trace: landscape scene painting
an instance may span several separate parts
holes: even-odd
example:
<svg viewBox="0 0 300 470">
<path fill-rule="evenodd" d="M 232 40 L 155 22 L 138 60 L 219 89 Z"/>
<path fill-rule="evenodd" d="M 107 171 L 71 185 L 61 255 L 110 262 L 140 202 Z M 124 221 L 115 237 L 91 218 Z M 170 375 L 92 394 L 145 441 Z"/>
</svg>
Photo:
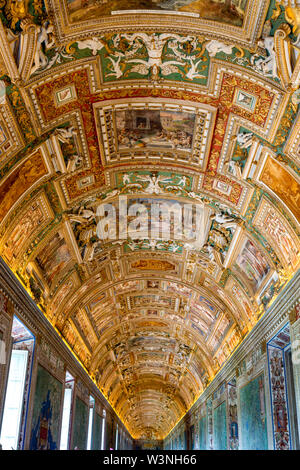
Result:
<svg viewBox="0 0 300 470">
<path fill-rule="evenodd" d="M 133 10 L 160 10 L 165 12 L 174 11 L 197 14 L 204 19 L 230 24 L 236 26 L 242 26 L 249 0 L 66 0 L 69 19 L 71 23 L 94 19 L 103 16 L 110 15 L 112 11 Z"/>
<path fill-rule="evenodd" d="M 132 110 L 117 111 L 115 114 L 115 119 L 118 138 L 119 149 L 130 148 L 134 147 L 139 148 L 156 148 L 160 147 L 191 151 L 196 118 L 195 114 L 182 112 L 154 110 Z"/>
</svg>

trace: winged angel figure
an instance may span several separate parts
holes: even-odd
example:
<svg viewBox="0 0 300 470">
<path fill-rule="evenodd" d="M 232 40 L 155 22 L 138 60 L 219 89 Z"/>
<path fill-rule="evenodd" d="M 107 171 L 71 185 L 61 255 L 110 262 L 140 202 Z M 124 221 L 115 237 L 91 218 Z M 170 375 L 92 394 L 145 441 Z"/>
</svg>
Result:
<svg viewBox="0 0 300 470">
<path fill-rule="evenodd" d="M 145 193 L 150 194 L 161 194 L 162 192 L 162 188 L 160 187 L 160 183 L 166 183 L 171 180 L 168 179 L 170 178 L 166 178 L 160 175 L 161 176 L 151 175 L 147 175 L 143 176 L 139 176 L 140 180 L 148 183 L 148 185 L 144 191 Z"/>
</svg>

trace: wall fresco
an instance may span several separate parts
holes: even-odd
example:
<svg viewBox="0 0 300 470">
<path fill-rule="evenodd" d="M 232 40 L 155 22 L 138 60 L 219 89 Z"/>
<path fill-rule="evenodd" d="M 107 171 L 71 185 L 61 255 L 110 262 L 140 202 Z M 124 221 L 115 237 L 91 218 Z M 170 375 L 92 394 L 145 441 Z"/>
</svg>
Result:
<svg viewBox="0 0 300 470">
<path fill-rule="evenodd" d="M 94 416 L 93 426 L 92 437 L 92 443 L 91 450 L 101 450 L 102 429 L 102 420 L 103 418 L 97 413 L 95 413 Z"/>
<path fill-rule="evenodd" d="M 58 449 L 60 437 L 59 435 L 61 418 L 62 388 L 62 383 L 56 379 L 45 369 L 42 366 L 38 365 L 36 386 L 33 409 L 31 437 L 30 442 L 30 450 L 54 450 Z"/>
<path fill-rule="evenodd" d="M 206 450 L 207 442 L 206 436 L 207 428 L 207 424 L 206 415 L 199 420 L 199 450 Z"/>
<path fill-rule="evenodd" d="M 214 429 L 214 433 L 213 442 L 214 450 L 227 450 L 227 428 L 226 407 L 226 403 L 225 401 L 222 403 L 213 410 Z"/>
<path fill-rule="evenodd" d="M 261 375 L 239 389 L 240 401 L 240 449 L 245 450 L 267 450 L 268 448 L 267 428 L 266 417 L 265 398 L 264 377 L 265 376 Z"/>
<path fill-rule="evenodd" d="M 88 429 L 88 425 L 89 409 L 87 405 L 77 396 L 75 402 L 75 406 L 73 426 L 73 449 L 85 450 L 87 445 Z"/>
</svg>

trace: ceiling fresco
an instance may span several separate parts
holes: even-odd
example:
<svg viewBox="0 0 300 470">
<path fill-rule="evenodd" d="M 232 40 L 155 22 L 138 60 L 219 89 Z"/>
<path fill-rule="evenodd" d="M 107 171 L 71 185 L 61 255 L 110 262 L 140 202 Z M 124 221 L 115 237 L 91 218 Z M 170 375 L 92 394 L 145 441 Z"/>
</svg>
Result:
<svg viewBox="0 0 300 470">
<path fill-rule="evenodd" d="M 216 0 L 182 0 L 116 0 L 99 1 L 95 0 L 66 0 L 65 5 L 67 9 L 68 17 L 70 22 L 74 23 L 82 21 L 83 14 L 86 21 L 87 20 L 95 19 L 101 16 L 108 15 L 115 11 L 134 10 L 154 10 L 160 12 L 174 12 L 192 13 L 203 18 L 227 23 L 238 26 L 242 26 L 247 6 L 248 0 L 238 0 L 234 2 L 228 2 Z"/>
<path fill-rule="evenodd" d="M 182 0 L 130 1 L 54 0 L 2 0 L 0 10 L 0 254 L 114 408 L 135 439 L 163 439 L 191 407 L 300 266 L 299 224 L 300 220 L 300 136 L 299 105 L 300 101 L 299 12 L 294 1 L 228 0 L 192 1 Z M 192 221 L 197 213 L 202 223 L 174 235 L 176 223 L 186 207 L 192 207 Z M 108 205 L 113 236 L 99 237 L 99 205 Z M 153 209 L 163 206 L 172 212 L 171 225 L 161 217 L 157 225 L 150 224 Z M 124 228 L 124 200 L 128 225 Z"/>
</svg>

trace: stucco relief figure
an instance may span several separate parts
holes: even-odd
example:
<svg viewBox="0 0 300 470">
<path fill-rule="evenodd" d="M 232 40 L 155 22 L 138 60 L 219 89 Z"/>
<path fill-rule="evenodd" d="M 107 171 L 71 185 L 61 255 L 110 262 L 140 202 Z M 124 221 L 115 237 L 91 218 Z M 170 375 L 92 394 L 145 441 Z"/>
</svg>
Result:
<svg viewBox="0 0 300 470">
<path fill-rule="evenodd" d="M 78 153 L 78 137 L 77 132 L 74 127 L 75 126 L 71 126 L 67 128 L 57 128 L 54 133 L 58 140 L 60 144 L 62 152 L 66 165 L 67 172 L 72 173 L 81 168 L 83 164 L 83 160 L 82 156 Z"/>
<path fill-rule="evenodd" d="M 93 56 L 97 55 L 98 51 L 101 51 L 105 46 L 103 42 L 99 39 L 96 37 L 92 37 L 94 38 L 83 40 L 77 41 L 77 46 L 79 50 L 91 49 Z"/>
<path fill-rule="evenodd" d="M 67 128 L 57 128 L 55 131 L 55 135 L 57 135 L 59 141 L 63 143 L 67 143 L 69 140 L 70 139 L 75 137 L 76 135 L 77 137 L 77 133 L 75 130 L 74 126 L 71 126 Z"/>
<path fill-rule="evenodd" d="M 223 268 L 223 265 L 222 256 L 215 248 L 208 244 L 205 244 L 203 248 L 207 253 L 210 260 L 211 261 L 215 263 L 220 267 Z"/>
<path fill-rule="evenodd" d="M 263 74 L 267 78 L 278 78 L 277 65 L 275 49 L 274 37 L 270 36 L 264 36 L 258 43 L 258 45 L 266 50 L 267 55 L 265 58 L 258 54 L 251 56 L 251 64 L 256 72 Z"/>
<path fill-rule="evenodd" d="M 135 190 L 143 192 L 147 194 L 156 194 L 158 195 L 168 191 L 172 191 L 173 192 L 177 190 L 184 193 L 186 187 L 189 183 L 189 179 L 185 175 L 180 175 L 168 176 L 152 174 L 146 175 L 137 175 L 125 173 L 122 177 L 122 182 L 124 186 L 124 190 L 129 191 Z"/>
<path fill-rule="evenodd" d="M 44 22 L 43 26 L 39 26 L 36 45 L 34 58 L 33 61 L 33 65 L 31 70 L 31 74 L 34 74 L 38 70 L 45 67 L 48 63 L 48 59 L 44 52 L 44 48 L 47 50 L 51 49 L 55 44 L 54 32 L 54 28 L 52 24 L 48 22 Z"/>
<path fill-rule="evenodd" d="M 26 46 L 25 45 L 32 40 L 33 44 L 35 43 L 36 33 L 36 26 L 32 24 L 27 19 L 22 21 L 22 32 L 15 32 L 8 28 L 6 28 L 6 33 L 7 39 L 17 67 L 21 75 L 22 70 L 22 66 L 26 58 Z"/>
<path fill-rule="evenodd" d="M 224 228 L 228 229 L 229 228 L 236 227 L 237 223 L 237 220 L 234 218 L 220 211 L 221 212 L 217 212 L 210 217 L 212 221 L 214 221 L 220 225 Z"/>
<path fill-rule="evenodd" d="M 148 175 L 144 176 L 140 176 L 139 179 L 148 183 L 148 185 L 144 190 L 145 193 L 150 194 L 160 194 L 164 191 L 163 190 L 160 185 L 160 183 L 164 183 L 168 182 L 169 178 L 165 178 L 161 176 L 151 175 L 152 176 Z"/>
<path fill-rule="evenodd" d="M 82 157 L 81 157 L 77 155 L 72 155 L 71 157 L 70 155 L 69 161 L 67 167 L 67 172 L 72 173 L 82 166 L 83 161 Z"/>
<path fill-rule="evenodd" d="M 247 149 L 251 147 L 253 143 L 253 133 L 251 132 L 239 132 L 236 137 L 236 140 L 239 146 L 244 149 L 244 148 Z"/>
<path fill-rule="evenodd" d="M 22 20 L 20 25 L 21 31 L 19 32 L 15 32 L 11 29 L 7 28 L 6 31 L 7 37 L 18 68 L 21 75 L 25 74 L 23 78 L 27 77 L 27 72 L 30 76 L 39 70 L 52 65 L 53 59 L 50 64 L 46 54 L 45 53 L 55 45 L 54 28 L 52 24 L 48 21 L 46 21 L 40 26 L 32 22 L 31 17 L 27 17 Z M 29 68 L 28 73 L 25 66 L 26 64 Z M 32 51 L 34 52 L 32 57 Z"/>
<path fill-rule="evenodd" d="M 77 222 L 81 224 L 87 224 L 91 222 L 96 222 L 96 215 L 92 209 L 88 209 L 83 206 L 81 206 L 78 211 L 78 213 L 74 213 L 70 215 L 71 220 Z"/>
<path fill-rule="evenodd" d="M 218 53 L 222 52 L 227 55 L 231 55 L 235 46 L 229 45 L 226 44 L 217 40 L 212 40 L 207 43 L 205 47 L 208 52 L 210 57 L 215 57 Z"/>
<path fill-rule="evenodd" d="M 242 172 L 244 168 L 248 158 L 248 153 L 250 149 L 254 142 L 254 138 L 253 133 L 249 132 L 243 132 L 238 133 L 237 135 L 232 137 L 232 140 L 236 142 L 237 144 L 236 148 L 235 148 L 232 156 L 228 155 L 224 162 L 224 169 L 236 177 L 240 179 L 242 178 Z"/>
</svg>

